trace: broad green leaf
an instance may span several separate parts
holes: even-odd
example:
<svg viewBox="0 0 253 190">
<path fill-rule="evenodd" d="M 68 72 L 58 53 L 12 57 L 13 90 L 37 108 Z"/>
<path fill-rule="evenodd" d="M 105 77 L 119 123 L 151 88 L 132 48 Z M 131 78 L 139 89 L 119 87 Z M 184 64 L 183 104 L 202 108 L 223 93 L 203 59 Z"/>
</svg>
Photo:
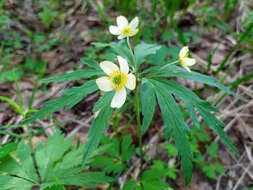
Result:
<svg viewBox="0 0 253 190">
<path fill-rule="evenodd" d="M 156 53 L 151 55 L 147 57 L 147 63 L 155 65 L 163 65 L 165 60 L 167 60 L 168 53 L 168 49 L 170 48 L 168 48 L 164 45 L 162 45 L 161 48 L 156 51 Z"/>
<path fill-rule="evenodd" d="M 141 133 L 143 135 L 148 128 L 152 120 L 154 114 L 156 102 L 155 93 L 154 89 L 152 85 L 149 81 L 144 78 L 142 81 L 141 90 L 141 95 L 142 109 L 143 121 Z"/>
<path fill-rule="evenodd" d="M 21 178 L 8 176 L 2 175 L 0 175 L 0 189 L 3 190 L 17 190 L 21 188 L 22 186 L 22 190 L 31 190 L 31 189 L 34 184 L 26 180 Z"/>
<path fill-rule="evenodd" d="M 106 176 L 101 172 L 87 172 L 89 173 L 84 173 L 68 175 L 62 175 L 58 177 L 60 182 L 65 185 L 73 185 L 85 187 L 94 188 L 96 187 L 95 184 L 98 183 L 104 184 L 112 181 L 112 178 Z"/>
<path fill-rule="evenodd" d="M 137 45 L 134 49 L 134 53 L 136 61 L 137 68 L 137 70 L 144 61 L 147 56 L 157 53 L 155 52 L 158 51 L 162 46 L 155 44 L 151 44 L 141 43 Z"/>
<path fill-rule="evenodd" d="M 2 158 L 0 164 L 0 173 L 2 173 L 2 172 L 6 173 L 10 175 L 16 175 L 20 177 L 24 177 L 29 178 L 15 159 L 9 156 L 8 157 Z"/>
<path fill-rule="evenodd" d="M 7 156 L 16 149 L 16 148 L 18 144 L 16 143 L 9 143 L 5 145 L 0 147 L 0 159 L 1 159 Z"/>
<path fill-rule="evenodd" d="M 37 163 L 39 172 L 42 180 L 46 180 L 52 171 L 56 161 L 60 159 L 66 151 L 70 149 L 71 145 L 71 139 L 65 140 L 63 134 L 61 134 L 59 130 L 57 131 L 56 131 L 54 135 L 48 138 L 45 147 L 41 142 L 37 143 L 37 146 L 35 155 L 36 163 Z"/>
<path fill-rule="evenodd" d="M 88 133 L 88 140 L 85 146 L 85 151 L 83 157 L 83 164 L 85 164 L 88 159 L 94 150 L 95 150 L 99 143 L 103 133 L 103 131 L 109 127 L 109 125 L 112 113 L 112 109 L 108 103 L 103 109 L 101 109 L 98 115 L 93 122 Z"/>
<path fill-rule="evenodd" d="M 31 180 L 36 182 L 38 179 L 38 177 L 35 169 L 33 160 L 32 160 L 30 147 L 23 142 L 25 141 L 21 141 L 18 146 L 17 151 L 17 155 L 20 161 L 22 169 L 24 170 L 26 174 L 29 178 Z"/>
</svg>

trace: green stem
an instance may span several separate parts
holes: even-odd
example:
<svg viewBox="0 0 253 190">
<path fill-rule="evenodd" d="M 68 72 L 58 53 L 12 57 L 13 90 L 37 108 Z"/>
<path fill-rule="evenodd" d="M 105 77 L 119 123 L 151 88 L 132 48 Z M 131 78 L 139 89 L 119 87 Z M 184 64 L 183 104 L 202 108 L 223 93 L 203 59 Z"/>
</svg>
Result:
<svg viewBox="0 0 253 190">
<path fill-rule="evenodd" d="M 135 61 L 135 57 L 132 49 L 131 46 L 130 41 L 128 36 L 127 38 L 127 44 L 129 48 L 131 53 L 133 66 L 134 66 L 136 71 L 135 71 L 137 74 L 137 66 Z"/>
<path fill-rule="evenodd" d="M 18 81 L 15 81 L 16 86 L 19 99 L 20 106 L 23 110 L 24 102 L 23 101 L 23 97 L 21 91 L 19 87 Z"/>
<path fill-rule="evenodd" d="M 134 54 L 132 50 L 130 42 L 129 37 L 127 37 L 127 44 L 131 52 L 132 58 L 132 62 L 135 68 L 136 85 L 135 92 L 135 97 L 136 111 L 136 115 L 137 125 L 138 135 L 140 151 L 141 163 L 141 168 L 140 168 L 142 171 L 143 159 L 143 155 L 142 146 L 143 146 L 142 142 L 141 127 L 140 110 L 139 99 L 138 90 L 139 78 L 138 71 L 136 65 Z"/>
<path fill-rule="evenodd" d="M 178 63 L 180 60 L 176 60 L 176 61 L 169 63 L 159 68 L 159 70 L 152 75 L 145 78 L 152 78 L 157 75 L 160 71 L 164 69 L 168 66 Z"/>
</svg>

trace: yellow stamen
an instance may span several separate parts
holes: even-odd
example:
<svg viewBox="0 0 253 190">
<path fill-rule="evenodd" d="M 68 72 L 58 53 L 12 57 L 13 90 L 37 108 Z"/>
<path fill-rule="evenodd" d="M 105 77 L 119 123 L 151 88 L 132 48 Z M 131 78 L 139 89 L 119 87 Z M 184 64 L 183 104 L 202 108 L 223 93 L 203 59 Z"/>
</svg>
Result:
<svg viewBox="0 0 253 190">
<path fill-rule="evenodd" d="M 128 27 L 124 29 L 123 28 L 122 33 L 124 35 L 131 35 L 132 33 L 132 32 L 131 28 Z"/>
<path fill-rule="evenodd" d="M 119 71 L 116 71 L 112 73 L 108 78 L 108 80 L 110 80 L 112 84 L 112 86 L 111 87 L 117 91 L 118 91 L 122 88 L 123 88 L 126 83 L 128 80 L 127 76 L 123 73 Z"/>
</svg>

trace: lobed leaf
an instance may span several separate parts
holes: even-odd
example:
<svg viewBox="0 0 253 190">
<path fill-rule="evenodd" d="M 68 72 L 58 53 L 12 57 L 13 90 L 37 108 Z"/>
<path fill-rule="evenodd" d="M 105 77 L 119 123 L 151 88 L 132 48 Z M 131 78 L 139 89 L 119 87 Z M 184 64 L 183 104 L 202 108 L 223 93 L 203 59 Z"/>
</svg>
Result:
<svg viewBox="0 0 253 190">
<path fill-rule="evenodd" d="M 137 70 L 144 61 L 147 56 L 157 53 L 155 52 L 158 51 L 162 46 L 155 44 L 148 44 L 141 42 L 143 43 L 138 44 L 134 49 L 134 55 L 135 55 Z"/>
<path fill-rule="evenodd" d="M 93 122 L 88 133 L 88 140 L 86 144 L 85 145 L 85 151 L 83 157 L 83 163 L 84 165 L 92 153 L 96 148 L 98 145 L 103 133 L 103 130 L 108 128 L 112 114 L 112 109 L 108 103 L 104 108 L 101 109 L 98 115 Z"/>
<path fill-rule="evenodd" d="M 143 135 L 148 128 L 152 120 L 154 114 L 156 102 L 155 93 L 152 83 L 151 83 L 146 79 L 145 78 L 142 80 L 141 91 L 141 95 L 142 109 L 143 121 L 141 133 Z"/>
</svg>

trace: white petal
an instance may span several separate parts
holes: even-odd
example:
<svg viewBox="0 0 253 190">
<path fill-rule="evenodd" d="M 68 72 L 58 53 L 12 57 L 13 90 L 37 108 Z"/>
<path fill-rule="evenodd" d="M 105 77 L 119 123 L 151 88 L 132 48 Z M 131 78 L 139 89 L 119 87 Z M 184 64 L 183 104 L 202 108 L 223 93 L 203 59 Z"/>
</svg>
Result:
<svg viewBox="0 0 253 190">
<path fill-rule="evenodd" d="M 133 90 L 135 89 L 136 84 L 136 80 L 135 75 L 131 74 L 128 74 L 127 76 L 128 80 L 126 84 L 125 85 L 128 89 Z"/>
<path fill-rule="evenodd" d="M 120 29 L 116 26 L 110 26 L 109 29 L 110 33 L 114 35 L 120 35 Z"/>
<path fill-rule="evenodd" d="M 184 68 L 189 72 L 191 72 L 190 68 L 186 66 L 183 65 Z"/>
<path fill-rule="evenodd" d="M 126 89 L 123 87 L 121 90 L 117 91 L 116 92 L 112 100 L 111 105 L 112 108 L 119 108 L 125 103 L 127 92 L 126 94 Z"/>
<path fill-rule="evenodd" d="M 196 62 L 196 60 L 192 58 L 185 58 L 183 59 L 182 60 L 184 65 L 189 66 L 191 66 L 195 64 Z"/>
<path fill-rule="evenodd" d="M 185 46 L 180 50 L 179 57 L 181 59 L 183 58 L 188 54 L 189 50 L 187 46 Z"/>
<path fill-rule="evenodd" d="M 109 91 L 113 90 L 111 82 L 108 78 L 109 77 L 101 77 L 97 79 L 96 78 L 96 83 L 99 89 L 106 92 Z"/>
<path fill-rule="evenodd" d="M 118 71 L 119 70 L 118 66 L 113 63 L 109 61 L 104 61 L 100 63 L 100 66 L 103 71 L 108 75 L 111 75 L 114 71 Z"/>
<path fill-rule="evenodd" d="M 130 22 L 129 27 L 133 29 L 134 29 L 138 27 L 139 21 L 138 17 L 136 17 Z"/>
<path fill-rule="evenodd" d="M 118 37 L 119 41 L 120 40 L 126 37 L 126 35 L 120 34 Z"/>
<path fill-rule="evenodd" d="M 132 29 L 132 34 L 128 36 L 133 36 L 140 30 L 138 29 Z"/>
<path fill-rule="evenodd" d="M 118 61 L 120 66 L 120 71 L 127 75 L 129 71 L 129 68 L 127 60 L 120 56 L 117 56 Z"/>
<path fill-rule="evenodd" d="M 117 25 L 119 28 L 121 30 L 127 27 L 128 27 L 128 20 L 123 16 L 118 16 L 116 19 Z"/>
</svg>

